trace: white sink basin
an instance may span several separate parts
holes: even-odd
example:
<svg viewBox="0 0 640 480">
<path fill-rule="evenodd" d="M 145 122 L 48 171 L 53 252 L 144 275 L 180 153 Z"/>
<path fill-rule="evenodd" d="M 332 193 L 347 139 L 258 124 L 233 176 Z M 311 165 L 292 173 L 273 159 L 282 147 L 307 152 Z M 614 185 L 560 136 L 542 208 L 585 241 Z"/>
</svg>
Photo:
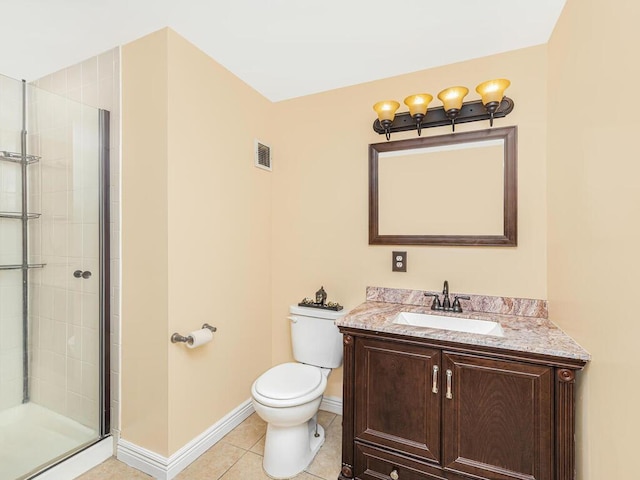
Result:
<svg viewBox="0 0 640 480">
<path fill-rule="evenodd" d="M 486 335 L 500 336 L 504 336 L 503 330 L 500 324 L 497 322 L 482 320 L 417 313 L 407 312 L 401 312 L 394 318 L 393 323 L 401 325 L 406 325 L 471 333 Z"/>
</svg>

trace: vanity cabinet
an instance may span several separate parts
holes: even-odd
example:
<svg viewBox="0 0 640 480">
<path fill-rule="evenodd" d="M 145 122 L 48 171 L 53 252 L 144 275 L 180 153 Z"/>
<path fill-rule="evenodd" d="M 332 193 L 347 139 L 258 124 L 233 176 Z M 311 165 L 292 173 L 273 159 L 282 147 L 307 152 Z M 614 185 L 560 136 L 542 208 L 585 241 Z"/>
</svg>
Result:
<svg viewBox="0 0 640 480">
<path fill-rule="evenodd" d="M 373 332 L 341 328 L 344 334 L 344 376 L 343 467 L 339 479 L 378 480 L 382 479 L 419 480 L 429 479 L 456 480 L 568 480 L 574 479 L 573 410 L 573 382 L 577 368 L 561 363 L 554 365 L 547 359 L 524 358 L 465 346 L 458 350 L 455 345 L 447 345 Z"/>
</svg>

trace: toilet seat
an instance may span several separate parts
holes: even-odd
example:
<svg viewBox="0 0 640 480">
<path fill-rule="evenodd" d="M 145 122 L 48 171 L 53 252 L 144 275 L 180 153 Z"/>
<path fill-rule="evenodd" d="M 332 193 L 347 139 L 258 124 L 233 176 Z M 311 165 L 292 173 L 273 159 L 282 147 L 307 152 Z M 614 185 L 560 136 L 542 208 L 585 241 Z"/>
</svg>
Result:
<svg viewBox="0 0 640 480">
<path fill-rule="evenodd" d="M 327 381 L 320 368 L 314 366 L 291 362 L 275 366 L 261 375 L 254 383 L 252 387 L 252 394 L 254 399 L 264 405 L 274 407 L 286 407 L 303 404 L 313 400 L 322 395 L 326 387 Z"/>
</svg>

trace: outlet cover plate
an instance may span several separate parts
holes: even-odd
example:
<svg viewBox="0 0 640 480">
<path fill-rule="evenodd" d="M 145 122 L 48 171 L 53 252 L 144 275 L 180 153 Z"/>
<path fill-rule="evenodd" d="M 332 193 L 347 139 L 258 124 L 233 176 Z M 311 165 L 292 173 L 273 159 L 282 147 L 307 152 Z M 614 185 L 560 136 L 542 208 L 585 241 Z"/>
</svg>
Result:
<svg viewBox="0 0 640 480">
<path fill-rule="evenodd" d="M 407 251 L 392 251 L 392 271 L 397 272 L 407 272 Z"/>
</svg>

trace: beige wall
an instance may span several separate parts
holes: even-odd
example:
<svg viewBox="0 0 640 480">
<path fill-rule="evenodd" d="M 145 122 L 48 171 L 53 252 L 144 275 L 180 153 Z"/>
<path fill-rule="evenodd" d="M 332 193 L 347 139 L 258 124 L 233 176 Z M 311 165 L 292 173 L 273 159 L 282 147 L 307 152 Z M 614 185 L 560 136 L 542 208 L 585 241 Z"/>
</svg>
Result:
<svg viewBox="0 0 640 480">
<path fill-rule="evenodd" d="M 168 410 L 169 406 L 168 337 L 169 254 L 168 183 L 169 156 L 168 151 L 168 35 L 166 29 L 122 47 L 122 315 L 121 432 L 122 438 L 160 454 L 167 455 L 169 440 Z"/>
<path fill-rule="evenodd" d="M 640 121 L 634 107 L 633 94 L 618 102 L 609 100 L 608 94 L 618 95 L 640 83 L 640 68 L 634 52 L 640 42 L 636 19 L 640 17 L 640 4 L 632 1 L 616 2 L 615 7 L 605 0 L 580 1 L 569 0 L 549 44 L 549 148 L 548 152 L 549 252 L 548 272 L 550 311 L 552 318 L 592 354 L 593 359 L 579 379 L 578 458 L 578 479 L 587 480 L 638 478 L 632 461 L 638 444 L 640 389 L 637 383 L 640 372 L 635 356 L 640 327 L 633 303 L 640 280 L 638 265 L 640 189 L 637 184 L 640 173 L 636 141 Z"/>
<path fill-rule="evenodd" d="M 169 326 L 165 342 L 172 331 L 189 332 L 207 322 L 218 327 L 214 343 L 193 351 L 169 343 L 169 422 L 171 431 L 169 449 L 172 453 L 249 398 L 251 383 L 271 365 L 270 322 L 271 296 L 271 174 L 253 166 L 254 137 L 268 144 L 271 140 L 269 115 L 272 104 L 210 58 L 173 32 L 169 30 L 169 182 L 168 186 L 169 250 Z"/>
<path fill-rule="evenodd" d="M 253 138 L 270 143 L 269 111 L 273 105 L 170 29 L 165 29 L 123 47 L 123 307 L 122 438 L 168 457 L 248 398 L 252 381 L 271 364 L 271 174 L 253 166 Z M 213 343 L 192 351 L 168 340 L 174 331 L 186 334 L 207 322 L 219 328 Z"/>
<path fill-rule="evenodd" d="M 540 46 L 300 98 L 276 104 L 277 116 L 280 120 L 274 178 L 273 249 L 273 363 L 290 359 L 290 339 L 286 317 L 288 305 L 314 293 L 322 284 L 330 297 L 350 308 L 364 301 L 366 285 L 438 290 L 447 278 L 453 291 L 546 299 L 546 102 L 546 47 Z M 512 85 L 507 93 L 515 102 L 515 109 L 507 118 L 496 120 L 495 126 L 518 125 L 519 131 L 519 239 L 517 248 L 473 247 L 368 246 L 368 144 L 385 141 L 370 128 L 376 116 L 371 107 L 378 100 L 392 98 L 400 100 L 413 93 L 424 91 L 434 94 L 449 86 L 463 84 L 473 91 L 466 100 L 479 98 L 473 90 L 480 81 L 503 76 L 512 80 Z M 391 272 L 392 250 L 406 250 L 408 254 L 408 273 Z M 447 215 L 447 198 L 442 203 L 415 210 L 412 215 Z M 341 369 L 330 376 L 327 395 L 341 397 Z M 458 125 L 457 132 L 489 128 L 488 122 Z M 447 128 L 423 129 L 423 135 L 439 135 L 451 133 Z M 414 137 L 415 132 L 393 135 L 392 140 Z"/>
</svg>

